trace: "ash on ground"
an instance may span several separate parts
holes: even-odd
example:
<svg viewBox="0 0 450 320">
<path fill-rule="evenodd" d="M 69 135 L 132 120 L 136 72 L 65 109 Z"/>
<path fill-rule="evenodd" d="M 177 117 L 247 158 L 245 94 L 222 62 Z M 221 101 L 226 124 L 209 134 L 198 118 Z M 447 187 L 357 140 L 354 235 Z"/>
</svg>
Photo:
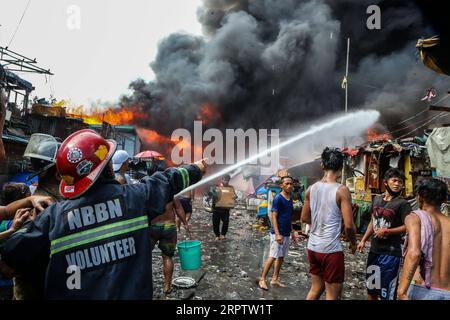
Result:
<svg viewBox="0 0 450 320">
<path fill-rule="evenodd" d="M 307 240 L 301 237 L 297 242 L 291 242 L 289 253 L 282 266 L 280 279 L 289 287 L 285 288 L 271 287 L 269 283 L 273 268 L 269 274 L 268 281 L 269 291 L 264 291 L 258 288 L 257 282 L 261 273 L 264 262 L 268 255 L 269 239 L 268 231 L 259 231 L 252 228 L 256 221 L 255 215 L 249 215 L 243 206 L 231 210 L 229 229 L 225 240 L 217 241 L 212 229 L 212 214 L 203 209 L 200 201 L 195 201 L 194 206 L 194 211 L 190 222 L 191 240 L 201 240 L 202 265 L 200 269 L 189 271 L 181 269 L 179 258 L 176 252 L 174 259 L 175 265 L 173 277 L 186 276 L 194 278 L 198 283 L 196 287 L 188 289 L 174 288 L 172 293 L 168 295 L 163 294 L 163 277 L 162 260 L 160 251 L 156 246 L 153 252 L 153 273 L 154 299 L 197 300 L 239 300 L 243 299 L 258 300 L 301 300 L 306 298 L 310 285 L 309 267 L 306 251 Z M 345 258 L 346 276 L 342 295 L 342 299 L 350 300 L 357 299 L 366 299 L 365 278 L 365 268 L 367 253 L 357 253 L 353 256 L 348 249 L 348 243 L 343 243 Z M 178 236 L 178 241 L 182 241 L 187 239 L 186 231 L 182 228 Z"/>
</svg>

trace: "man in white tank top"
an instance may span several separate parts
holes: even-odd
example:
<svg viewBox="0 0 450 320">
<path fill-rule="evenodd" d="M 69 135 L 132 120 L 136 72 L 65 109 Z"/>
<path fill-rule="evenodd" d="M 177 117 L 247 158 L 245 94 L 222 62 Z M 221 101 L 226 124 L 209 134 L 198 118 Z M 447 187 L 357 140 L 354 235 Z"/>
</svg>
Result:
<svg viewBox="0 0 450 320">
<path fill-rule="evenodd" d="M 312 283 L 311 288 L 307 296 L 307 300 L 317 300 L 326 290 L 326 300 L 340 300 L 344 279 L 345 270 L 343 249 L 340 239 L 342 227 L 342 220 L 344 221 L 345 233 L 350 242 L 350 248 L 353 255 L 356 250 L 355 228 L 351 205 L 351 195 L 349 189 L 337 182 L 339 176 L 343 166 L 344 155 L 337 149 L 331 149 L 327 147 L 322 154 L 322 167 L 324 171 L 324 176 L 322 180 L 314 184 L 307 190 L 301 218 L 303 222 L 311 225 L 307 249 Z"/>
</svg>

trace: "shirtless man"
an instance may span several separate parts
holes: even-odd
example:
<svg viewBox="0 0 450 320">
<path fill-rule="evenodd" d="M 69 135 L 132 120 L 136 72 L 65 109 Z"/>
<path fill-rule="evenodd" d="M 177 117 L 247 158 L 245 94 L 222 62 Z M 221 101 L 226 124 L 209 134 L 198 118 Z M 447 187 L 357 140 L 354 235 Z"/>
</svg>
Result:
<svg viewBox="0 0 450 320">
<path fill-rule="evenodd" d="M 192 204 L 194 197 L 195 199 L 193 190 L 192 189 L 189 193 L 185 193 L 181 195 L 178 199 L 181 204 L 186 216 L 186 222 L 188 225 L 191 218 L 193 210 L 192 205 Z M 177 216 L 176 220 L 177 232 L 180 232 L 181 226 L 181 221 Z"/>
<path fill-rule="evenodd" d="M 450 218 L 443 215 L 440 210 L 441 204 L 446 201 L 448 194 L 447 185 L 442 181 L 435 179 L 422 181 L 418 186 L 416 192 L 421 210 L 414 211 L 404 219 L 407 232 L 407 240 L 404 251 L 404 264 L 397 293 L 398 299 L 407 300 L 450 300 Z"/>
<path fill-rule="evenodd" d="M 174 266 L 173 259 L 176 247 L 177 239 L 177 231 L 175 221 L 175 215 L 183 222 L 185 229 L 189 232 L 188 224 L 187 224 L 185 212 L 179 200 L 174 197 L 173 201 L 167 204 L 165 213 L 153 219 L 150 225 L 150 233 L 151 245 L 152 251 L 158 241 L 158 246 L 162 253 L 164 276 L 165 280 L 164 291 L 165 294 L 170 294 L 172 291 L 172 278 Z"/>
</svg>

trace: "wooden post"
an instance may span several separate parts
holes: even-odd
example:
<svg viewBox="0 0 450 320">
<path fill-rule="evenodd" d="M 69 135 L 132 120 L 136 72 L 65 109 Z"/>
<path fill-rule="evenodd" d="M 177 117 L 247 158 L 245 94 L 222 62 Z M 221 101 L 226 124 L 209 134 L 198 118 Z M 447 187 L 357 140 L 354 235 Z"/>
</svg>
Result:
<svg viewBox="0 0 450 320">
<path fill-rule="evenodd" d="M 347 38 L 347 48 L 346 65 L 346 69 L 345 80 L 346 78 L 345 87 L 345 112 L 347 115 L 348 111 L 348 76 L 349 60 L 350 40 L 350 38 Z M 341 175 L 341 184 L 345 184 L 345 172 L 346 174 L 345 165 L 345 161 L 344 163 Z M 344 147 L 348 147 L 347 144 L 347 140 L 345 136 L 344 137 Z"/>
<path fill-rule="evenodd" d="M 433 111 L 450 112 L 450 107 L 440 106 L 433 106 L 433 105 L 428 108 L 430 109 L 428 110 Z"/>
</svg>

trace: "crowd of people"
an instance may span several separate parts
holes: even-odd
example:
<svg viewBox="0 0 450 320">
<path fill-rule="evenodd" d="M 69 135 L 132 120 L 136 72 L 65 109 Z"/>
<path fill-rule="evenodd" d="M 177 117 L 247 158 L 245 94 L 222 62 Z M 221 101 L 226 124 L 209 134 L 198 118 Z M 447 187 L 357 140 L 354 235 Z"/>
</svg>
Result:
<svg viewBox="0 0 450 320">
<path fill-rule="evenodd" d="M 137 177 L 131 178 L 129 172 L 131 157 L 125 150 L 117 150 L 115 141 L 104 139 L 93 130 L 81 130 L 71 135 L 63 142 L 52 136 L 44 134 L 33 134 L 30 138 L 23 156 L 28 161 L 30 174 L 25 178 L 28 183 L 9 182 L 2 185 L 0 215 L 0 298 L 22 300 L 52 298 L 146 299 L 152 297 L 151 268 L 151 252 L 157 245 L 161 251 L 165 281 L 164 292 L 168 295 L 172 290 L 173 258 L 181 225 L 189 233 L 189 220 L 192 213 L 192 193 L 173 196 L 200 179 L 206 168 L 204 160 L 191 165 L 167 169 L 146 165 Z M 74 281 L 74 286 L 83 288 L 72 291 L 68 281 L 71 270 L 79 271 L 90 269 L 86 277 Z M 5 97 L 1 95 L 0 125 L 2 130 L 5 120 Z M 124 270 L 134 268 L 138 275 L 130 282 Z M 2 165 L 5 158 L 5 150 L 1 143 L 0 154 Z M 98 280 L 104 288 L 88 289 L 95 286 Z"/>
<path fill-rule="evenodd" d="M 75 132 L 62 142 L 49 135 L 32 134 L 24 154 L 29 161 L 32 173 L 27 180 L 37 177 L 38 182 L 33 194 L 26 183 L 7 183 L 2 186 L 2 205 L 0 209 L 0 274 L 3 281 L 13 279 L 12 285 L 2 287 L 1 298 L 21 300 L 58 299 L 151 299 L 153 294 L 151 251 L 157 243 L 164 261 L 165 292 L 170 294 L 173 269 L 173 257 L 177 236 L 175 214 L 188 230 L 188 225 L 185 214 L 186 200 L 179 200 L 173 196 L 201 179 L 207 167 L 204 161 L 156 172 L 137 181 L 130 178 L 127 173 L 129 157 L 125 151 L 117 150 L 116 141 L 105 139 L 93 130 L 86 129 Z M 2 107 L 2 126 L 4 120 Z"/>
<path fill-rule="evenodd" d="M 405 176 L 399 169 L 393 168 L 387 170 L 384 177 L 385 193 L 374 198 L 373 203 L 372 218 L 367 230 L 358 244 L 356 237 L 356 230 L 353 219 L 350 189 L 338 182 L 343 167 L 344 155 L 337 149 L 326 148 L 322 154 L 323 178 L 307 189 L 301 215 L 302 222 L 310 227 L 307 248 L 311 286 L 306 300 L 318 300 L 324 292 L 327 300 L 340 299 L 345 278 L 344 249 L 340 238 L 343 230 L 349 243 L 350 253 L 364 252 L 367 241 L 371 240 L 366 270 L 366 283 L 368 300 L 393 300 L 397 299 L 450 300 L 450 217 L 445 216 L 440 210 L 441 206 L 448 198 L 448 189 L 445 183 L 437 179 L 428 179 L 420 181 L 415 188 L 420 210 L 413 210 L 407 201 L 401 196 L 405 183 Z M 285 287 L 280 280 L 280 272 L 284 257 L 288 255 L 289 245 L 292 234 L 291 224 L 293 208 L 291 192 L 294 179 L 289 176 L 281 177 L 282 192 L 274 198 L 271 210 L 272 217 L 269 256 L 265 264 L 258 284 L 261 289 L 268 290 L 266 278 L 273 264 L 274 269 L 270 285 Z M 405 236 L 405 244 L 402 249 L 402 236 Z"/>
<path fill-rule="evenodd" d="M 175 196 L 202 178 L 206 168 L 205 161 L 145 174 L 139 179 L 132 179 L 128 173 L 131 158 L 125 150 L 117 150 L 116 141 L 105 139 L 93 130 L 85 129 L 74 133 L 63 141 L 44 134 L 33 134 L 23 156 L 29 160 L 32 173 L 27 179 L 38 178 L 37 188 L 32 191 L 26 183 L 9 182 L 2 186 L 2 205 L 0 209 L 0 251 L 1 299 L 151 299 L 153 294 L 151 252 L 157 245 L 161 252 L 164 274 L 164 292 L 169 295 L 172 290 L 173 258 L 182 223 L 188 234 L 193 198 L 191 193 Z M 364 252 L 367 242 L 371 240 L 366 269 L 366 285 L 369 300 L 388 299 L 450 299 L 450 218 L 443 215 L 439 209 L 448 197 L 447 185 L 438 179 L 422 180 L 415 189 L 420 209 L 415 211 L 401 195 L 405 184 L 405 177 L 400 170 L 391 167 L 384 176 L 385 193 L 374 198 L 372 219 L 361 241 L 357 243 L 349 188 L 338 182 L 343 167 L 344 155 L 337 149 L 326 148 L 322 154 L 323 178 L 306 190 L 301 219 L 310 228 L 307 249 L 311 285 L 307 300 L 320 299 L 324 292 L 327 300 L 340 299 L 345 278 L 345 256 L 341 236 L 343 231 L 349 243 L 350 253 Z M 280 276 L 283 262 L 288 253 L 292 236 L 293 192 L 295 180 L 287 174 L 279 179 L 281 191 L 273 200 L 271 208 L 270 249 L 258 285 L 262 290 L 269 290 L 266 279 L 273 266 L 271 286 L 286 287 Z M 237 197 L 226 174 L 213 190 L 212 226 L 216 240 L 224 240 L 228 229 L 231 205 L 220 203 L 217 193 L 227 189 L 232 203 Z M 0 94 L 0 130 L 5 120 L 4 97 Z M 0 138 L 0 161 L 4 161 L 5 151 Z"/>
</svg>

